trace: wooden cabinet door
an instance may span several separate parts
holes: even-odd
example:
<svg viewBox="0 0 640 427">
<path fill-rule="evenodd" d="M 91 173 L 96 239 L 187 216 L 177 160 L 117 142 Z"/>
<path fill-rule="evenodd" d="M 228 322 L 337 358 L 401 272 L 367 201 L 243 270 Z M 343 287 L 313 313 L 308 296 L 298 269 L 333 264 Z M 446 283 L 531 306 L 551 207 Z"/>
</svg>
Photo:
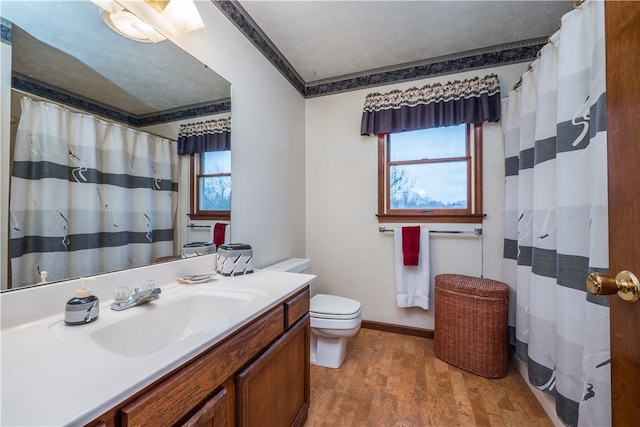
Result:
<svg viewBox="0 0 640 427">
<path fill-rule="evenodd" d="M 227 390 L 224 388 L 204 403 L 204 405 L 191 417 L 187 421 L 180 426 L 182 427 L 227 427 L 228 418 L 227 415 L 228 410 L 227 401 Z"/>
<path fill-rule="evenodd" d="M 308 313 L 268 350 L 247 368 L 236 376 L 238 408 L 237 409 L 238 425 L 244 427 L 277 427 L 302 426 L 307 418 L 309 402 L 309 336 L 310 330 Z"/>
</svg>

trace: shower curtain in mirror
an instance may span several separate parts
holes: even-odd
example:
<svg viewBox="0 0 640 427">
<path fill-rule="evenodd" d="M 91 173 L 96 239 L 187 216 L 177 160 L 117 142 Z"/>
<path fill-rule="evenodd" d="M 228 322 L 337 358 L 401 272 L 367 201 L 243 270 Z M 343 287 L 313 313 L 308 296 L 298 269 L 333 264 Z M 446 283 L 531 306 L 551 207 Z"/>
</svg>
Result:
<svg viewBox="0 0 640 427">
<path fill-rule="evenodd" d="M 505 140 L 506 192 L 505 223 L 505 281 L 512 287 L 510 325 L 515 325 L 515 340 L 517 356 L 526 363 L 530 384 L 556 397 L 557 415 L 566 425 L 610 425 L 610 384 L 609 313 L 607 297 L 595 297 L 586 292 L 585 279 L 590 271 L 608 272 L 607 172 L 604 35 L 603 2 L 587 2 L 563 17 L 561 28 L 542 49 L 539 57 L 522 77 L 521 87 L 511 92 L 503 102 L 503 128 Z"/>
<path fill-rule="evenodd" d="M 150 264 L 158 257 L 173 254 L 173 233 L 177 202 L 177 159 L 175 142 L 88 115 L 73 112 L 54 104 L 24 98 L 22 113 L 17 132 L 10 195 L 10 243 L 13 287 L 40 282 L 40 272 L 47 271 L 49 281 Z"/>
</svg>

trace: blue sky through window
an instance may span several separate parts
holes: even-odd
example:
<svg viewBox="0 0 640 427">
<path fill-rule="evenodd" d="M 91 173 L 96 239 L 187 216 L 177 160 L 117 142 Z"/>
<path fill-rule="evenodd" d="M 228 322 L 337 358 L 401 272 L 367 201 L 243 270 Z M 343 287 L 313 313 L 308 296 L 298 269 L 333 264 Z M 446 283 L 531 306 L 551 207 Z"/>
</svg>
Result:
<svg viewBox="0 0 640 427">
<path fill-rule="evenodd" d="M 462 161 L 451 162 L 392 165 L 390 169 L 391 194 L 391 209 L 467 209 L 467 161 Z M 466 124 L 458 126 L 438 128 L 392 134 L 390 140 L 390 161 L 402 161 L 443 158 L 466 157 Z"/>
<path fill-rule="evenodd" d="M 230 173 L 230 150 L 225 151 L 220 151 L 206 152 L 202 154 L 204 156 L 203 169 L 202 173 L 205 174 Z"/>
<path fill-rule="evenodd" d="M 199 192 L 200 210 L 230 210 L 231 194 L 231 176 L 218 176 L 216 177 L 204 177 L 200 178 Z M 224 151 L 203 152 L 203 174 L 211 174 L 230 173 L 230 150 Z"/>
</svg>

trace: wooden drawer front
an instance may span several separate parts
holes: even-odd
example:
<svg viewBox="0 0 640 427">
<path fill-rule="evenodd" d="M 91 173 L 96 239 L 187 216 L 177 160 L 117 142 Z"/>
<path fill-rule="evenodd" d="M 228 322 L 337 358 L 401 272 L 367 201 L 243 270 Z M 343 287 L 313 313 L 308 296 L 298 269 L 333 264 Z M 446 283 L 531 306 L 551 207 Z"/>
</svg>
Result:
<svg viewBox="0 0 640 427">
<path fill-rule="evenodd" d="M 285 329 L 288 329 L 307 313 L 309 312 L 310 303 L 309 296 L 309 289 L 307 286 L 304 290 L 284 302 L 285 310 Z"/>
<path fill-rule="evenodd" d="M 184 423 L 180 427 L 227 427 L 228 397 L 226 389 L 225 387 L 211 398 L 192 416 Z"/>
<path fill-rule="evenodd" d="M 258 354 L 283 333 L 284 315 L 283 306 L 278 306 L 222 342 L 209 351 L 164 380 L 121 409 L 121 418 L 124 426 L 135 426 L 172 425 L 182 418 L 251 359 Z"/>
</svg>

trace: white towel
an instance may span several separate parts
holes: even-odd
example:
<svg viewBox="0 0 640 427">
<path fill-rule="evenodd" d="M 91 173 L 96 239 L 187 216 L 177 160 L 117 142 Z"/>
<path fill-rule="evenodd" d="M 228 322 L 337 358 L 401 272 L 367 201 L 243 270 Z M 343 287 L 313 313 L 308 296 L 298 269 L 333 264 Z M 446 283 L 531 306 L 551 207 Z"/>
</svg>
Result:
<svg viewBox="0 0 640 427">
<path fill-rule="evenodd" d="M 426 228 L 421 228 L 420 233 L 420 240 L 419 261 L 417 266 L 404 266 L 402 243 L 402 227 L 394 229 L 394 248 L 395 264 L 396 286 L 396 301 L 398 307 L 412 307 L 416 306 L 428 310 L 429 308 L 430 274 L 429 237 L 429 230 Z"/>
</svg>

